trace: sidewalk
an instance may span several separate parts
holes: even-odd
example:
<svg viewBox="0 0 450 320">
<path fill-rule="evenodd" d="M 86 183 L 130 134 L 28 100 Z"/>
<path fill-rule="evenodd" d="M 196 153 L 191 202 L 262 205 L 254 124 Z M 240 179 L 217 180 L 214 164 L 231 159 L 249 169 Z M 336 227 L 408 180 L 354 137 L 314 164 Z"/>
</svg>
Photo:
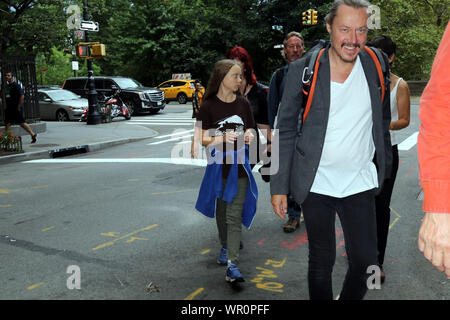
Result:
<svg viewBox="0 0 450 320">
<path fill-rule="evenodd" d="M 84 122 L 51 122 L 53 121 L 46 122 L 46 132 L 38 133 L 37 142 L 31 145 L 31 138 L 28 134 L 22 136 L 23 153 L 10 155 L 0 156 L 0 164 L 37 159 L 43 159 L 55 157 L 72 151 L 80 150 L 84 152 L 94 151 L 121 144 L 138 141 L 156 136 L 158 133 L 152 129 L 137 125 L 129 125 L 126 120 L 119 118 L 110 123 L 104 123 L 96 125 L 88 125 Z M 3 133 L 4 126 L 0 129 Z"/>
</svg>

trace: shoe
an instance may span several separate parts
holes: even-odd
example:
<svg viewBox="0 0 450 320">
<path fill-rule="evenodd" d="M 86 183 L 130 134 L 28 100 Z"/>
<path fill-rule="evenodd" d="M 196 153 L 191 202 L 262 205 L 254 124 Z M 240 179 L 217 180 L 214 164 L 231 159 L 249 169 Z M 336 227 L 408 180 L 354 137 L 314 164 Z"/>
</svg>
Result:
<svg viewBox="0 0 450 320">
<path fill-rule="evenodd" d="M 240 274 L 239 268 L 235 265 L 230 263 L 227 269 L 226 273 L 226 277 L 225 279 L 226 281 L 231 283 L 236 282 L 245 282 L 245 280 L 241 273 Z"/>
<path fill-rule="evenodd" d="M 227 247 L 225 246 L 223 246 L 220 251 L 219 258 L 218 256 L 217 263 L 220 265 L 227 265 L 228 260 L 227 259 Z M 243 243 L 244 242 L 240 241 L 240 248 L 238 249 L 242 250 L 243 248 Z"/>
<path fill-rule="evenodd" d="M 35 143 L 37 140 L 37 133 L 36 133 L 32 136 L 32 140 L 31 143 Z"/>
<path fill-rule="evenodd" d="M 227 247 L 225 246 L 223 246 L 220 251 L 219 258 L 218 256 L 217 263 L 220 265 L 227 265 L 228 260 L 227 259 Z"/>
<path fill-rule="evenodd" d="M 289 217 L 288 221 L 283 225 L 283 228 L 284 232 L 289 233 L 291 233 L 295 231 L 300 225 L 300 219 L 296 219 L 296 218 Z"/>
<path fill-rule="evenodd" d="M 380 275 L 380 281 L 382 285 L 385 281 L 386 276 L 382 266 L 380 266 L 380 272 L 381 270 Z"/>
</svg>

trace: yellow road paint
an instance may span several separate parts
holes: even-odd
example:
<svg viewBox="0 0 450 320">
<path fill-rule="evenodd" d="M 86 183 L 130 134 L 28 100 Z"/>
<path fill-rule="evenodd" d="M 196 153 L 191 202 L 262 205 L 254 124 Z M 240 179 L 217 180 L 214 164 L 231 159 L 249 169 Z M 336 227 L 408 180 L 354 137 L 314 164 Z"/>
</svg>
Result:
<svg viewBox="0 0 450 320">
<path fill-rule="evenodd" d="M 170 194 L 179 193 L 191 191 L 195 190 L 197 189 L 186 189 L 177 191 L 165 192 L 159 192 L 151 193 L 151 195 L 161 195 Z"/>
<path fill-rule="evenodd" d="M 55 226 L 52 226 L 45 228 L 40 231 L 45 232 L 51 230 L 55 228 Z"/>
<path fill-rule="evenodd" d="M 8 205 L 0 205 L 0 208 L 5 208 L 12 207 L 12 205 L 10 204 L 6 204 Z"/>
<path fill-rule="evenodd" d="M 8 189 L 0 189 L 0 194 L 9 194 L 10 193 Z"/>
<path fill-rule="evenodd" d="M 0 183 L 11 183 L 15 181 L 12 180 L 0 180 Z"/>
<path fill-rule="evenodd" d="M 195 297 L 196 296 L 203 291 L 204 291 L 204 288 L 200 288 L 198 289 L 186 297 L 184 300 L 193 300 Z"/>
<path fill-rule="evenodd" d="M 212 250 L 208 249 L 206 249 L 202 251 L 201 254 L 203 255 L 208 253 Z"/>
<path fill-rule="evenodd" d="M 116 242 L 121 240 L 127 238 L 144 231 L 147 231 L 154 228 L 158 226 L 158 224 L 154 224 L 150 226 L 148 226 L 146 227 L 130 233 L 120 237 L 113 240 L 100 245 L 92 249 L 94 251 L 107 247 L 112 245 Z"/>
<path fill-rule="evenodd" d="M 125 242 L 129 243 L 133 242 L 137 240 L 149 240 L 146 238 L 142 238 L 131 236 L 133 237 L 129 237 L 131 238 L 129 239 Z"/>
<path fill-rule="evenodd" d="M 128 179 L 129 182 L 136 182 L 140 181 L 140 179 Z"/>
<path fill-rule="evenodd" d="M 50 187 L 47 185 L 43 185 L 41 186 L 33 186 L 30 188 L 35 189 L 42 189 Z"/>
<path fill-rule="evenodd" d="M 101 233 L 102 236 L 116 237 L 121 233 L 117 232 L 110 232 L 106 233 Z"/>
<path fill-rule="evenodd" d="M 28 287 L 27 290 L 33 290 L 37 288 L 38 287 L 43 286 L 41 285 L 45 284 L 44 282 L 40 282 L 38 283 L 37 283 Z"/>
<path fill-rule="evenodd" d="M 398 221 L 401 217 L 399 213 L 398 215 L 398 212 L 397 212 L 392 208 L 389 209 L 397 216 L 389 227 L 389 230 L 393 228 L 394 226 Z"/>
</svg>

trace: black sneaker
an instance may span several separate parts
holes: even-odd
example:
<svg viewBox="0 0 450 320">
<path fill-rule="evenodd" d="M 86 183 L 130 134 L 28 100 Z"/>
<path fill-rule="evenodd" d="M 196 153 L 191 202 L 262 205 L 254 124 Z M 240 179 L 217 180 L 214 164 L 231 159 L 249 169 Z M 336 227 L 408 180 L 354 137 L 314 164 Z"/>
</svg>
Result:
<svg viewBox="0 0 450 320">
<path fill-rule="evenodd" d="M 36 133 L 32 136 L 32 140 L 31 143 L 36 143 L 37 139 L 37 133 Z"/>
</svg>

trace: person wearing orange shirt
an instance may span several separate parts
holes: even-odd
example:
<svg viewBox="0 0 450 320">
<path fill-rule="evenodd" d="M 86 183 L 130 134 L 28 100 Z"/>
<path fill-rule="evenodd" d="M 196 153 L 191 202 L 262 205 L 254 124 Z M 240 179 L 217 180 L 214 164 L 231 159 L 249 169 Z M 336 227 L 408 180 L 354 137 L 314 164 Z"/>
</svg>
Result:
<svg viewBox="0 0 450 320">
<path fill-rule="evenodd" d="M 424 194 L 423 209 L 425 215 L 419 231 L 418 245 L 419 249 L 430 262 L 441 272 L 445 272 L 446 276 L 450 279 L 450 131 L 449 127 L 450 119 L 450 28 L 448 23 L 435 57 L 431 73 L 431 77 L 422 95 L 420 102 L 419 116 L 421 122 L 418 139 L 418 156 L 420 168 L 420 181 Z"/>
</svg>

